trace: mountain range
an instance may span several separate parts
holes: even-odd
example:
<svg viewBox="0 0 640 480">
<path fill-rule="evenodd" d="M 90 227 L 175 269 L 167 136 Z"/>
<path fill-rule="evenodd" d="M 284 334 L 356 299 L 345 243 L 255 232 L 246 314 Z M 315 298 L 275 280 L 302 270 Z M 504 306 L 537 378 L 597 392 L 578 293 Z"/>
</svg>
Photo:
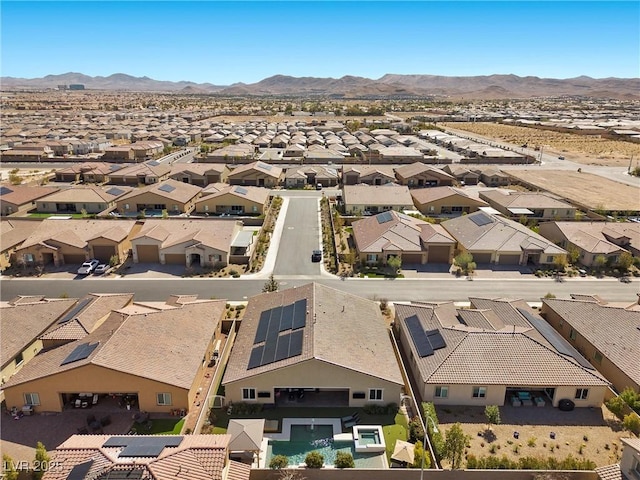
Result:
<svg viewBox="0 0 640 480">
<path fill-rule="evenodd" d="M 215 94 L 223 96 L 274 96 L 348 98 L 405 98 L 433 96 L 474 99 L 498 99 L 572 95 L 599 98 L 614 98 L 626 100 L 640 100 L 640 78 L 607 78 L 597 79 L 586 76 L 567 79 L 542 78 L 534 76 L 498 75 L 454 77 L 448 76 L 387 74 L 377 80 L 348 75 L 340 78 L 298 77 L 276 75 L 251 84 L 238 83 L 228 86 L 182 81 L 176 82 L 155 80 L 148 77 L 134 77 L 120 72 L 106 77 L 98 76 L 94 77 L 72 72 L 30 79 L 10 77 L 0 77 L 0 86 L 3 90 L 55 88 L 59 85 L 84 84 L 86 89 L 97 90 L 153 92 L 169 92 L 189 94 Z"/>
</svg>

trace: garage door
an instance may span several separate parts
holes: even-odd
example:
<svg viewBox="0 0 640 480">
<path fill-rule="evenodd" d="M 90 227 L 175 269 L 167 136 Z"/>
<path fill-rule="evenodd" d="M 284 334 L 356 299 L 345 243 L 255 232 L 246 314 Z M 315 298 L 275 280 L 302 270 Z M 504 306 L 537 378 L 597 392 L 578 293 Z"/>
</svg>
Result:
<svg viewBox="0 0 640 480">
<path fill-rule="evenodd" d="M 473 259 L 476 264 L 486 264 L 491 262 L 491 258 L 492 254 L 490 253 L 473 253 Z"/>
<path fill-rule="evenodd" d="M 63 256 L 63 260 L 65 264 L 81 264 L 85 262 L 87 257 L 83 254 L 64 254 Z"/>
<path fill-rule="evenodd" d="M 165 263 L 167 264 L 171 264 L 186 265 L 186 255 L 184 254 L 166 254 L 164 255 L 165 259 Z"/>
<path fill-rule="evenodd" d="M 417 253 L 419 254 L 414 253 L 412 254 L 411 254 L 406 253 L 402 254 L 402 261 L 403 265 L 417 264 L 421 264 L 422 262 L 422 254 Z"/>
<path fill-rule="evenodd" d="M 97 246 L 93 246 L 94 257 L 103 263 L 109 263 L 111 257 L 116 254 L 116 250 L 115 246 L 99 246 L 95 245 Z"/>
<path fill-rule="evenodd" d="M 503 265 L 518 265 L 520 261 L 520 255 L 500 255 L 498 264 Z"/>
<path fill-rule="evenodd" d="M 139 263 L 159 263 L 159 251 L 158 246 L 154 245 L 138 245 L 135 247 L 136 249 Z"/>
<path fill-rule="evenodd" d="M 450 259 L 449 258 L 449 254 L 450 248 L 447 246 L 429 246 L 428 263 L 449 263 Z"/>
</svg>

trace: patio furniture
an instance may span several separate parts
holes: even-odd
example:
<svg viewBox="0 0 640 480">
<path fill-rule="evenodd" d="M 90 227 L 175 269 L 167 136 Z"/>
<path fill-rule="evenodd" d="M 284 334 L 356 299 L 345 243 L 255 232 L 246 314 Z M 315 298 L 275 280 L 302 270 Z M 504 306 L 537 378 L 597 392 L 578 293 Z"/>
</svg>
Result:
<svg viewBox="0 0 640 480">
<path fill-rule="evenodd" d="M 344 417 L 341 419 L 343 423 L 343 428 L 347 429 L 351 428 L 356 425 L 361 421 L 357 412 L 349 417 Z"/>
<path fill-rule="evenodd" d="M 510 402 L 512 407 L 519 407 L 523 404 L 522 403 L 518 397 L 514 396 L 512 396 Z"/>
<path fill-rule="evenodd" d="M 535 397 L 535 403 L 537 407 L 543 407 L 547 404 L 546 403 L 543 397 Z"/>
</svg>

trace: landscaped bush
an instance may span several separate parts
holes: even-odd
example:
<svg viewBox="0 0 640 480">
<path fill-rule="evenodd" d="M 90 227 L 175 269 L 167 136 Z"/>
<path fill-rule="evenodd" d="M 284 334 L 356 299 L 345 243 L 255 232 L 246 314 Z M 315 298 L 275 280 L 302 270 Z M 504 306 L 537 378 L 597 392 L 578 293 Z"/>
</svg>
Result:
<svg viewBox="0 0 640 480">
<path fill-rule="evenodd" d="M 367 404 L 363 406 L 363 412 L 370 415 L 380 415 L 393 414 L 397 413 L 398 409 L 398 405 L 395 403 L 391 403 L 386 405 L 371 404 Z"/>
<path fill-rule="evenodd" d="M 444 452 L 444 439 L 442 433 L 442 429 L 438 429 L 438 433 L 434 431 L 432 422 L 427 419 L 427 431 L 438 463 L 443 458 Z M 423 413 L 425 418 L 430 417 L 437 427 L 439 423 L 434 404 L 430 402 L 423 402 L 422 405 Z"/>
<path fill-rule="evenodd" d="M 636 413 L 631 413 L 624 416 L 623 422 L 624 428 L 628 430 L 636 435 L 640 435 L 640 418 Z"/>
<path fill-rule="evenodd" d="M 269 463 L 269 468 L 272 469 L 282 469 L 287 467 L 289 463 L 288 457 L 284 455 L 276 455 L 271 458 L 271 459 Z"/>
<path fill-rule="evenodd" d="M 471 454 L 467 456 L 467 469 L 511 469 L 534 470 L 593 470 L 596 466 L 593 461 L 586 459 L 577 459 L 570 455 L 564 459 L 559 461 L 552 457 L 547 458 L 531 456 L 526 456 L 521 458 L 517 461 L 511 460 L 505 455 L 500 458 L 494 455 L 479 457 L 479 458 Z"/>
<path fill-rule="evenodd" d="M 308 468 L 322 468 L 324 461 L 324 456 L 320 452 L 316 451 L 311 451 L 313 452 L 309 452 L 305 458 L 305 463 Z"/>
<path fill-rule="evenodd" d="M 416 416 L 410 421 L 408 425 L 409 429 L 409 442 L 412 443 L 422 442 L 424 438 L 424 430 L 420 418 Z"/>
<path fill-rule="evenodd" d="M 355 468 L 355 463 L 352 454 L 347 452 L 338 451 L 336 454 L 335 465 L 336 468 Z"/>
<path fill-rule="evenodd" d="M 606 407 L 618 418 L 622 420 L 624 413 L 623 415 L 625 405 L 625 401 L 619 396 L 618 396 L 611 399 L 605 403 Z"/>
</svg>

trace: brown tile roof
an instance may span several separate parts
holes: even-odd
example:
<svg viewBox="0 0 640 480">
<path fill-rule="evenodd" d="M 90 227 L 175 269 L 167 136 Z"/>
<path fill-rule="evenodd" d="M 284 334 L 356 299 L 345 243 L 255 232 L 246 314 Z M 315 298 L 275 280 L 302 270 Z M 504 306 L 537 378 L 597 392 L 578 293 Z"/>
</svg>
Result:
<svg viewBox="0 0 640 480">
<path fill-rule="evenodd" d="M 105 321 L 86 337 L 46 352 L 36 357 L 11 378 L 5 387 L 19 384 L 78 368 L 89 363 L 110 369 L 187 389 L 191 388 L 195 374 L 201 365 L 203 356 L 223 314 L 226 302 L 222 300 L 211 300 L 186 304 L 175 308 L 128 315 L 113 311 Z M 86 343 L 99 345 L 86 359 L 61 365 L 65 358 L 79 345 Z M 164 348 L 158 348 L 159 341 Z"/>
<path fill-rule="evenodd" d="M 554 222 L 557 228 L 570 242 L 587 251 L 595 254 L 616 252 L 630 247 L 640 251 L 640 223 L 630 222 Z M 629 239 L 625 242 L 620 242 L 622 238 Z"/>
<path fill-rule="evenodd" d="M 249 480 L 250 476 L 251 468 L 249 465 L 239 462 L 231 460 L 229 463 L 229 469 L 228 474 L 226 480 Z"/>
<path fill-rule="evenodd" d="M 489 190 L 480 193 L 484 199 L 502 206 L 505 208 L 530 208 L 534 209 L 545 208 L 557 208 L 568 209 L 575 208 L 570 204 L 559 199 L 549 194 L 534 192 L 508 192 L 501 190 Z"/>
<path fill-rule="evenodd" d="M 594 470 L 597 475 L 599 480 L 626 480 L 627 478 L 622 472 L 619 464 L 614 464 L 607 466 L 599 467 Z"/>
<path fill-rule="evenodd" d="M 0 219 L 0 251 L 4 251 L 11 248 L 18 246 L 24 242 L 40 225 L 40 221 L 36 221 L 17 219 Z"/>
<path fill-rule="evenodd" d="M 151 193 L 167 199 L 174 200 L 183 203 L 185 203 L 200 195 L 202 189 L 199 187 L 171 179 L 169 179 L 162 182 L 135 189 L 128 194 L 121 197 L 117 200 L 120 201 L 130 200 L 144 194 Z M 174 187 L 170 192 L 161 189 L 168 187 Z"/>
<path fill-rule="evenodd" d="M 282 172 L 282 168 L 277 166 L 271 165 L 260 161 L 256 161 L 258 162 L 254 162 L 236 167 L 229 175 L 229 179 L 239 176 L 244 173 L 255 171 L 257 173 L 265 174 L 271 176 L 275 178 L 279 178 Z"/>
<path fill-rule="evenodd" d="M 0 189 L 0 202 L 5 203 L 10 203 L 19 206 L 27 204 L 58 191 L 59 187 L 30 186 L 22 185 L 2 185 L 2 189 Z"/>
<path fill-rule="evenodd" d="M 101 237 L 111 238 L 117 241 L 123 241 L 136 223 L 132 220 L 101 220 L 79 219 L 60 220 L 56 219 L 46 219 L 41 222 L 39 226 L 24 242 L 20 248 L 26 248 L 37 244 L 46 245 L 55 248 L 50 242 L 55 242 L 75 246 L 81 248 L 87 247 L 88 241 Z"/>
<path fill-rule="evenodd" d="M 167 175 L 171 172 L 171 166 L 163 163 L 153 164 L 148 162 L 144 162 L 133 165 L 127 166 L 116 171 L 112 175 L 114 178 L 146 176 L 157 177 L 161 177 Z"/>
<path fill-rule="evenodd" d="M 370 205 L 393 206 L 400 206 L 408 208 L 413 208 L 413 200 L 409 191 L 408 187 L 390 183 L 382 186 L 371 186 L 366 184 L 350 185 L 343 186 L 343 195 L 345 204 L 350 205 Z"/>
<path fill-rule="evenodd" d="M 38 202 L 55 203 L 109 203 L 114 202 L 125 195 L 126 193 L 131 191 L 131 187 L 119 187 L 120 193 L 116 194 L 108 193 L 109 191 L 113 192 L 112 187 L 73 186 L 39 199 Z"/>
<path fill-rule="evenodd" d="M 640 383 L 640 369 L 638 365 L 638 354 L 640 343 L 640 312 L 619 307 L 604 305 L 592 301 L 556 299 L 549 299 L 543 298 L 543 313 L 548 308 L 560 316 L 569 326 L 575 330 L 597 349 L 600 353 L 628 375 L 635 383 Z"/>
<path fill-rule="evenodd" d="M 414 200 L 419 204 L 426 204 L 446 198 L 455 197 L 462 197 L 466 203 L 474 203 L 478 206 L 487 206 L 486 202 L 469 196 L 463 190 L 448 186 L 439 187 L 412 189 L 411 194 Z"/>
<path fill-rule="evenodd" d="M 208 173 L 214 173 L 221 174 L 228 168 L 226 164 L 220 163 L 202 163 L 204 164 L 192 163 L 186 164 L 174 163 L 171 167 L 170 177 L 171 176 L 179 175 L 183 173 L 193 173 L 202 176 L 206 175 Z"/>
<path fill-rule="evenodd" d="M 39 300 L 35 299 L 30 303 L 21 303 L 17 305 L 8 303 L 0 303 L 0 322 L 2 335 L 0 337 L 0 355 L 2 368 L 19 353 L 35 340 L 60 317 L 76 303 L 76 299 L 47 299 Z"/>
<path fill-rule="evenodd" d="M 244 317 L 229 360 L 223 382 L 228 383 L 306 361 L 313 358 L 391 382 L 402 383 L 400 372 L 379 307 L 376 302 L 350 294 L 320 284 L 312 283 L 303 286 L 272 293 L 261 294 L 251 298 Z M 272 308 L 291 304 L 300 299 L 307 299 L 306 324 L 304 330 L 302 354 L 249 370 L 247 367 L 261 313 Z M 361 345 L 357 355 L 353 354 L 352 345 Z"/>
<path fill-rule="evenodd" d="M 106 435 L 73 435 L 56 449 L 51 456 L 52 461 L 61 467 L 48 470 L 42 480 L 65 480 L 75 466 L 89 460 L 94 462 L 87 478 L 100 478 L 108 472 L 118 471 L 143 470 L 143 479 L 164 480 L 222 480 L 224 468 L 228 462 L 228 451 L 229 435 L 189 435 L 177 437 L 181 440 L 177 447 L 165 447 L 157 457 L 121 457 L 124 447 L 103 446 L 112 436 Z M 127 440 L 134 440 L 142 437 L 133 435 L 124 437 Z"/>
<path fill-rule="evenodd" d="M 267 202 L 270 194 L 270 189 L 262 187 L 250 186 L 231 186 L 217 183 L 212 186 L 203 190 L 203 197 L 196 202 L 196 206 L 207 202 L 213 199 L 228 195 L 242 199 L 244 199 L 263 205 Z"/>
<path fill-rule="evenodd" d="M 202 245 L 229 253 L 234 234 L 240 227 L 239 223 L 234 221 L 207 219 L 192 219 L 184 220 L 180 219 L 162 220 L 151 219 L 146 221 L 139 233 L 132 239 L 135 240 L 147 237 L 162 241 L 161 248 L 166 248 L 176 245 L 189 242 L 193 246 Z"/>
<path fill-rule="evenodd" d="M 398 167 L 394 169 L 397 175 L 406 179 L 417 175 L 428 174 L 441 179 L 453 179 L 452 175 L 438 168 L 420 162 L 416 162 L 411 164 Z M 417 154 L 421 155 L 420 153 L 416 151 Z"/>
</svg>

